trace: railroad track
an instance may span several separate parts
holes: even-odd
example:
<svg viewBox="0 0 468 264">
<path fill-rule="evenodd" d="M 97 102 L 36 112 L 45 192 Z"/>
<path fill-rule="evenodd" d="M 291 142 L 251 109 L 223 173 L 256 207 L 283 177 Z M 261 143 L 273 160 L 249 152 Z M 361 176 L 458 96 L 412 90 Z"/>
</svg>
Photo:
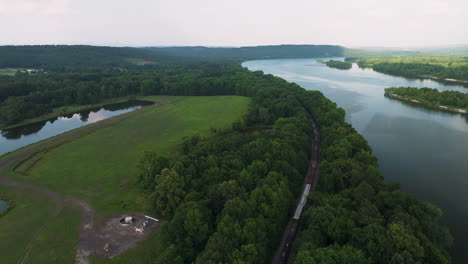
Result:
<svg viewBox="0 0 468 264">
<path fill-rule="evenodd" d="M 285 264 L 292 263 L 292 259 L 290 257 L 291 249 L 295 240 L 301 217 L 307 202 L 307 197 L 310 192 L 315 190 L 318 179 L 319 152 L 320 146 L 320 137 L 317 125 L 309 114 L 309 119 L 312 124 L 313 130 L 312 153 L 307 172 L 304 181 L 303 190 L 295 208 L 294 213 L 284 231 L 281 243 L 277 250 L 273 259 L 273 264 Z"/>
</svg>

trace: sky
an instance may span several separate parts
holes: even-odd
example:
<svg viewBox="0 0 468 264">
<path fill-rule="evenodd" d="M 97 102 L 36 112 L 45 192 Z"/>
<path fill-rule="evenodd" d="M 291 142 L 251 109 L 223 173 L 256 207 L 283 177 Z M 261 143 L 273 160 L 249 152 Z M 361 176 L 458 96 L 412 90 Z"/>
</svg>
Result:
<svg viewBox="0 0 468 264">
<path fill-rule="evenodd" d="M 82 44 L 120 46 L 240 46 L 290 44 L 335 44 L 349 47 L 364 46 L 393 47 L 428 46 L 468 44 L 468 0 L 393 0 L 389 1 L 363 0 L 125 0 L 0 0 L 0 45 L 65 44 Z"/>
</svg>

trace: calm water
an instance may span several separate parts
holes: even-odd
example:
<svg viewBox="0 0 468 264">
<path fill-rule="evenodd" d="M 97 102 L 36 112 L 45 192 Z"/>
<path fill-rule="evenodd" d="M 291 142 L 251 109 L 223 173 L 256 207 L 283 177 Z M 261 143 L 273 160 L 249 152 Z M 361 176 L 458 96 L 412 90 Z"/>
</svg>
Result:
<svg viewBox="0 0 468 264">
<path fill-rule="evenodd" d="M 462 115 L 442 112 L 409 105 L 384 97 L 384 88 L 395 86 L 429 87 L 441 90 L 452 90 L 468 92 L 468 88 L 455 85 L 446 85 L 429 80 L 413 80 L 381 74 L 369 69 L 359 69 L 356 64 L 348 71 L 329 68 L 313 59 L 292 59 L 288 60 L 266 60 L 246 62 L 242 65 L 252 70 L 260 70 L 296 83 L 309 90 L 318 90 L 347 111 L 347 119 L 368 141 L 379 160 L 381 170 L 388 182 L 400 182 L 404 190 L 424 200 L 432 202 L 442 208 L 444 212 L 443 221 L 450 229 L 455 238 L 453 253 L 453 263 L 468 263 L 468 182 L 468 119 Z"/>
<path fill-rule="evenodd" d="M 0 213 L 5 209 L 7 208 L 8 204 L 6 201 L 0 200 Z"/>
<path fill-rule="evenodd" d="M 136 110 L 149 103 L 144 101 L 131 101 L 127 102 L 114 104 L 72 114 L 67 116 L 63 116 L 50 120 L 36 123 L 8 130 L 2 130 L 0 138 L 0 155 L 17 149 L 22 147 L 45 139 L 65 132 L 86 125 L 111 117 Z"/>
</svg>

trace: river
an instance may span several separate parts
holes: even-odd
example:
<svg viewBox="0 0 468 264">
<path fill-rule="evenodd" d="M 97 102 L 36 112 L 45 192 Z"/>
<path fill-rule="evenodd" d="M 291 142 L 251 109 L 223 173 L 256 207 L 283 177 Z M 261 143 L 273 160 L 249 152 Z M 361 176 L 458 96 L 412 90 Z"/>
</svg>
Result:
<svg viewBox="0 0 468 264">
<path fill-rule="evenodd" d="M 4 154 L 28 145 L 68 131 L 114 116 L 133 111 L 151 102 L 134 100 L 126 102 L 107 105 L 71 114 L 66 116 L 62 116 L 49 120 L 35 123 L 11 129 L 0 131 L 0 155 Z"/>
<path fill-rule="evenodd" d="M 260 70 L 298 84 L 308 90 L 319 90 L 328 98 L 347 111 L 346 120 L 367 139 L 379 161 L 381 171 L 387 182 L 399 182 L 405 191 L 421 199 L 435 204 L 442 208 L 443 212 L 442 222 L 448 226 L 455 239 L 452 253 L 453 263 L 465 263 L 468 259 L 468 243 L 464 243 L 468 236 L 468 153 L 468 118 L 459 114 L 438 111 L 407 104 L 384 96 L 384 88 L 404 86 L 435 88 L 439 90 L 452 90 L 468 92 L 468 88 L 457 85 L 447 85 L 430 80 L 409 79 L 382 74 L 369 69 L 360 69 L 355 63 L 350 70 L 332 69 L 314 59 L 283 59 L 279 60 L 244 61 L 243 66 L 253 71 Z"/>
</svg>

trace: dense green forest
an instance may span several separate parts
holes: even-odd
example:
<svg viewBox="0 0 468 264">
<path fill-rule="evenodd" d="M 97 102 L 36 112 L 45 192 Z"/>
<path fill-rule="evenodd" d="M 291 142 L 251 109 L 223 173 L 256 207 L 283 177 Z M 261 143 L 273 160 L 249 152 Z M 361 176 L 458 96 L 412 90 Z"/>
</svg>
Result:
<svg viewBox="0 0 468 264">
<path fill-rule="evenodd" d="M 456 91 L 443 91 L 441 92 L 436 89 L 426 88 L 401 87 L 393 88 L 386 88 L 384 93 L 393 94 L 409 100 L 413 99 L 424 105 L 432 107 L 438 107 L 443 106 L 448 107 L 468 110 L 468 93 L 464 93 Z"/>
<path fill-rule="evenodd" d="M 451 261 L 447 251 L 451 244 L 451 237 L 447 230 L 439 225 L 441 210 L 402 192 L 397 184 L 385 184 L 378 168 L 378 163 L 365 139 L 345 122 L 345 111 L 316 91 L 307 91 L 299 86 L 262 72 L 251 72 L 234 62 L 196 59 L 186 62 L 169 60 L 137 66 L 117 66 L 113 64 L 75 68 L 70 66 L 71 71 L 55 71 L 33 75 L 4 76 L 0 80 L 0 123 L 12 123 L 50 111 L 54 107 L 72 104 L 91 104 L 107 98 L 133 95 L 241 95 L 253 98 L 247 114 L 228 130 L 214 131 L 206 137 L 195 136 L 184 140 L 177 155 L 170 157 L 159 156 L 149 148 L 137 165 L 140 171 L 139 184 L 147 194 L 155 214 L 164 216 L 169 221 L 159 229 L 161 240 L 154 247 L 154 263 L 244 264 L 251 263 L 270 263 L 292 211 L 308 166 L 312 133 L 309 114 L 317 121 L 321 136 L 321 162 L 317 192 L 312 193 L 302 226 L 296 263 L 447 263 Z M 109 61 L 126 61 L 127 53 L 110 55 Z M 53 64 L 52 56 L 45 59 L 46 63 L 60 69 L 61 63 Z M 245 58 L 235 52 L 226 58 Z M 17 66 L 28 64 L 26 59 Z M 146 55 L 138 59 L 148 60 Z M 78 65 L 82 58 L 76 58 Z M 73 58 L 67 65 L 73 65 Z"/>
<path fill-rule="evenodd" d="M 346 61 L 356 61 L 360 67 L 370 67 L 376 71 L 394 75 L 418 78 L 431 78 L 444 80 L 449 79 L 468 81 L 468 57 L 464 56 L 413 56 L 411 57 L 382 57 L 360 58 L 350 58 Z"/>
<path fill-rule="evenodd" d="M 339 61 L 335 60 L 329 60 L 324 63 L 329 67 L 332 68 L 347 70 L 352 68 L 352 63 L 348 62 Z"/>
</svg>

